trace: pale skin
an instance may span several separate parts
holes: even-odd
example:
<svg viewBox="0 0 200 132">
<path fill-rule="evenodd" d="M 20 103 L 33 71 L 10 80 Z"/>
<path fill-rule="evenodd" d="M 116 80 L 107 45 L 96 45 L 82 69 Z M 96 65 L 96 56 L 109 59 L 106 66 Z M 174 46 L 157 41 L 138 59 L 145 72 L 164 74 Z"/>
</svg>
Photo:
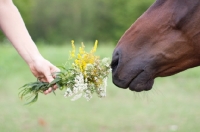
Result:
<svg viewBox="0 0 200 132">
<path fill-rule="evenodd" d="M 40 81 L 48 82 L 52 82 L 54 80 L 54 76 L 51 74 L 60 71 L 57 67 L 52 64 L 41 55 L 37 47 L 33 41 L 27 30 L 23 20 L 18 10 L 15 5 L 14 5 L 12 0 L 0 0 L 0 28 L 20 55 L 28 65 L 31 71 L 36 78 L 40 78 Z M 44 95 L 50 93 L 54 89 L 56 89 L 56 85 L 54 88 L 49 88 L 48 90 L 44 91 Z"/>
</svg>

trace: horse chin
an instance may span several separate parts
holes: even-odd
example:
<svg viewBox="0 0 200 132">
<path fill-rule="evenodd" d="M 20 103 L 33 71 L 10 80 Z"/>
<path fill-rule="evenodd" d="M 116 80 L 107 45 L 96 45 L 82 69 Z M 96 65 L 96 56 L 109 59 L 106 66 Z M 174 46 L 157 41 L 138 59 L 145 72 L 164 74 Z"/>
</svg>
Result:
<svg viewBox="0 0 200 132">
<path fill-rule="evenodd" d="M 128 76 L 125 77 L 127 78 L 122 80 L 120 79 L 115 76 L 113 78 L 113 83 L 117 86 L 121 88 L 126 88 L 124 89 L 128 88 L 132 91 L 140 92 L 143 91 L 147 91 L 151 89 L 152 89 L 152 87 L 154 83 L 154 78 L 152 78 L 152 76 L 148 73 L 150 72 L 144 71 L 140 71 L 142 72 L 138 72 L 138 74 L 131 74 L 133 75 L 129 74 Z"/>
<path fill-rule="evenodd" d="M 130 90 L 138 92 L 144 91 L 148 91 L 148 90 L 152 89 L 152 87 L 154 83 L 154 78 L 151 77 L 148 72 L 144 71 L 139 74 L 129 82 L 129 86 L 128 86 Z"/>
<path fill-rule="evenodd" d="M 139 92 L 151 90 L 154 83 L 154 79 L 148 80 L 147 82 L 143 82 L 136 79 L 132 81 L 129 85 L 129 89 L 132 91 Z"/>
</svg>

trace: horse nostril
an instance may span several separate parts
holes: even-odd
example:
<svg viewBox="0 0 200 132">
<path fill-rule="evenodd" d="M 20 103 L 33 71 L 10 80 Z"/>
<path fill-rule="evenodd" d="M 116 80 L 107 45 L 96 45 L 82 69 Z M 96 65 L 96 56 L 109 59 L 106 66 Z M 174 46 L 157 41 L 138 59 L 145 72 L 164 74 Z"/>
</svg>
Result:
<svg viewBox="0 0 200 132">
<path fill-rule="evenodd" d="M 113 71 L 117 68 L 119 60 L 120 59 L 115 59 L 117 60 L 113 60 L 111 64 L 112 71 Z"/>
<path fill-rule="evenodd" d="M 111 61 L 111 66 L 113 73 L 115 71 L 118 65 L 119 61 L 119 56 L 118 52 L 114 54 L 113 53 L 112 63 Z"/>
</svg>

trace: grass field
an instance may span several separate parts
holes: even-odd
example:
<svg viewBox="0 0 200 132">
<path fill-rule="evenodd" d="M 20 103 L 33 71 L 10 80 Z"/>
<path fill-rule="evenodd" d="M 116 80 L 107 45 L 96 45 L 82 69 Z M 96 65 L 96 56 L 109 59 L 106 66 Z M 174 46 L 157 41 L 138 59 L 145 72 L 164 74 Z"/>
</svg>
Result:
<svg viewBox="0 0 200 132">
<path fill-rule="evenodd" d="M 109 78 L 109 84 L 107 90 L 107 97 L 104 99 L 100 99 L 95 97 L 88 102 L 84 98 L 73 102 L 62 96 L 63 91 L 57 91 L 56 97 L 53 94 L 45 95 L 40 94 L 38 102 L 32 105 L 26 106 L 18 97 L 19 88 L 26 83 L 37 80 L 32 75 L 25 63 L 10 45 L 0 45 L 0 102 L 0 132 L 168 132 L 172 131 L 183 132 L 196 132 L 200 131 L 200 68 L 194 68 L 183 72 L 174 76 L 156 79 L 153 89 L 147 92 L 137 93 L 118 88 L 112 84 L 111 78 Z M 62 65 L 68 58 L 68 53 L 71 48 L 68 46 L 54 47 L 56 46 L 38 46 L 42 54 L 55 65 Z M 97 54 L 103 57 L 111 57 L 114 47 L 106 45 L 100 45 L 97 50 Z"/>
</svg>

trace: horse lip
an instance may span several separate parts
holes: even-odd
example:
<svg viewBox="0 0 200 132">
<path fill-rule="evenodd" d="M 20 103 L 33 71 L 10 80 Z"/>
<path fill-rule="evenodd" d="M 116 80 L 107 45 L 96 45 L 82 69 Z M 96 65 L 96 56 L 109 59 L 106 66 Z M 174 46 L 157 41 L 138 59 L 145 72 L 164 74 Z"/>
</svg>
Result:
<svg viewBox="0 0 200 132">
<path fill-rule="evenodd" d="M 142 91 L 147 91 L 151 89 L 153 85 L 154 81 L 154 78 L 150 77 L 147 73 L 149 72 L 143 70 L 143 71 L 138 74 L 135 78 L 133 78 L 129 84 L 129 86 L 128 86 L 131 91 L 141 92 Z"/>
<path fill-rule="evenodd" d="M 136 75 L 132 77 L 132 79 L 127 82 L 127 79 L 122 79 L 124 80 L 120 79 L 119 78 L 119 77 L 115 75 L 115 72 L 113 72 L 113 83 L 117 86 L 121 88 L 127 89 L 133 81 L 134 79 L 138 77 L 138 75 L 139 75 L 145 70 L 141 70 L 141 71 L 136 74 Z"/>
<path fill-rule="evenodd" d="M 129 86 L 130 85 L 126 83 L 126 81 L 121 80 L 117 78 L 113 77 L 113 81 L 112 79 L 113 82 L 117 87 L 127 89 Z M 120 83 L 119 84 L 119 82 L 120 82 Z"/>
<path fill-rule="evenodd" d="M 130 81 L 128 85 L 129 87 L 131 83 L 143 72 L 145 71 L 143 70 L 139 71 L 141 72 L 137 72 L 139 73 L 135 75 Z"/>
</svg>

